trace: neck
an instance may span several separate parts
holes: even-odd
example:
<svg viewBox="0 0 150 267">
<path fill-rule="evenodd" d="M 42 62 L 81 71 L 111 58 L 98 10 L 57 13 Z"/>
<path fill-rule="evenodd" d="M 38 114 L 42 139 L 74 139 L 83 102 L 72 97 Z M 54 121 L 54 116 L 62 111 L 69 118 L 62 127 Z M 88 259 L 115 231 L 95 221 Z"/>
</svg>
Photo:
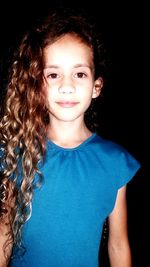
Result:
<svg viewBox="0 0 150 267">
<path fill-rule="evenodd" d="M 65 147 L 73 147 L 77 146 L 90 137 L 92 133 L 89 130 L 83 122 L 77 124 L 73 122 L 59 122 L 58 124 L 51 122 L 49 126 L 48 133 L 48 135 L 47 133 L 49 139 L 58 145 Z"/>
</svg>

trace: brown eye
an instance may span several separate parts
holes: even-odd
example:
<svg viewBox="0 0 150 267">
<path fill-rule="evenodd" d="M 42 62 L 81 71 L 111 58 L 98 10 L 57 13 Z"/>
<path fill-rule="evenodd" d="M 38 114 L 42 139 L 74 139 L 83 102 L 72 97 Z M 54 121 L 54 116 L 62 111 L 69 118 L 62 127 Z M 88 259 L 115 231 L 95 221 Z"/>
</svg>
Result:
<svg viewBox="0 0 150 267">
<path fill-rule="evenodd" d="M 84 73 L 80 72 L 76 74 L 78 78 L 83 78 L 87 76 L 84 74 Z"/>
<path fill-rule="evenodd" d="M 57 77 L 59 76 L 55 73 L 52 73 L 48 75 L 48 78 L 53 79 L 59 78 Z"/>
</svg>

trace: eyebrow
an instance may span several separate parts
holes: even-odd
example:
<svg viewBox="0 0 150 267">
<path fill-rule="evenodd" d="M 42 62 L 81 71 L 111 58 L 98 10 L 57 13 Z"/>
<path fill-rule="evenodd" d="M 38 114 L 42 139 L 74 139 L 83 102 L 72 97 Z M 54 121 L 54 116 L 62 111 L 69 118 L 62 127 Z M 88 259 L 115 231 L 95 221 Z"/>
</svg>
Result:
<svg viewBox="0 0 150 267">
<path fill-rule="evenodd" d="M 85 64 L 81 63 L 83 64 L 75 64 L 73 67 L 73 68 L 86 67 L 92 70 L 92 66 L 88 65 L 90 64 Z M 48 65 L 44 67 L 44 69 L 53 68 L 59 69 L 60 67 L 57 65 Z"/>
</svg>

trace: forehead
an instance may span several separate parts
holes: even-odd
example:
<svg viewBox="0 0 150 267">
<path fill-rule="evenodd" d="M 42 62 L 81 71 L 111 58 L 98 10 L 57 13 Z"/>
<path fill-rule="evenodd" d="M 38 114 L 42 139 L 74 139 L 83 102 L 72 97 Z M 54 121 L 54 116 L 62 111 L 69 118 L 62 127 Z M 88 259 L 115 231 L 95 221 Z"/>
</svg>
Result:
<svg viewBox="0 0 150 267">
<path fill-rule="evenodd" d="M 91 47 L 77 36 L 72 34 L 66 34 L 53 43 L 49 45 L 44 49 L 44 53 L 45 61 L 50 61 L 48 60 L 54 61 L 58 61 L 62 59 L 64 59 L 67 64 L 68 59 L 69 60 L 78 61 L 80 60 L 83 61 L 88 61 L 89 63 L 93 63 L 93 52 Z"/>
</svg>

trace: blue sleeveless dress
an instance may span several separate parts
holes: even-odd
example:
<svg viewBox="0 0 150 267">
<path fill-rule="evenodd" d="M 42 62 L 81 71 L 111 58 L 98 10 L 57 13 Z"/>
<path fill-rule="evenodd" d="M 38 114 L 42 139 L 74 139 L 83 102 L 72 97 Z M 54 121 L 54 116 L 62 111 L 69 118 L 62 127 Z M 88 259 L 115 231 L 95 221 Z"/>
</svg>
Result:
<svg viewBox="0 0 150 267">
<path fill-rule="evenodd" d="M 140 163 L 125 149 L 121 146 L 113 142 L 104 139 L 94 133 L 88 139 L 78 146 L 74 148 L 63 148 L 55 144 L 49 140 L 47 142 L 47 150 L 44 164 L 40 167 L 44 177 L 44 182 L 40 189 L 36 189 L 33 196 L 32 216 L 24 226 L 23 236 L 23 240 L 26 250 L 25 254 L 20 257 L 14 257 L 10 264 L 11 267 L 98 267 L 98 257 L 103 225 L 106 218 L 110 214 L 114 207 L 118 190 L 130 181 L 140 167 Z"/>
</svg>

